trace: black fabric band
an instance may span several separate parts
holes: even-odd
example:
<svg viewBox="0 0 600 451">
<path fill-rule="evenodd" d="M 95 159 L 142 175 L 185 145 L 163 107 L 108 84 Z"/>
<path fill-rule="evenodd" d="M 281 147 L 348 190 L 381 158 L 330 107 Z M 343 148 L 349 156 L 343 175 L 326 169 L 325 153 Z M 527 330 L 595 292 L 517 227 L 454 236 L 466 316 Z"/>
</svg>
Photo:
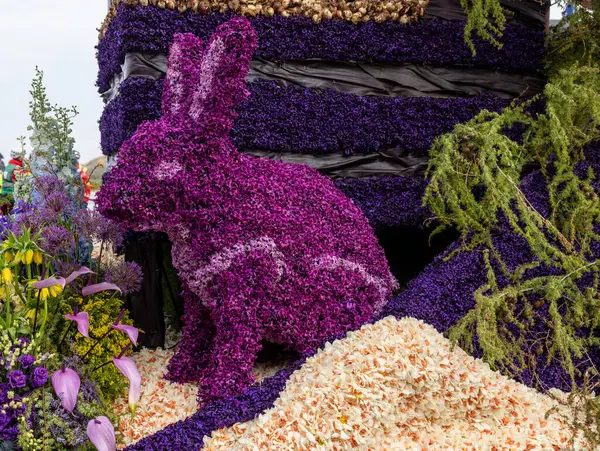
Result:
<svg viewBox="0 0 600 451">
<path fill-rule="evenodd" d="M 333 178 L 361 178 L 373 176 L 424 176 L 428 163 L 428 157 L 424 155 L 419 155 L 400 149 L 389 149 L 375 153 L 351 155 L 336 154 L 324 155 L 317 155 L 294 153 L 284 153 L 247 149 L 239 149 L 243 152 L 259 157 L 299 164 L 303 164 L 314 168 L 323 174 Z"/>
<path fill-rule="evenodd" d="M 506 9 L 512 13 L 507 18 L 507 23 L 517 23 L 536 28 L 544 28 L 546 20 L 546 12 L 550 6 L 547 1 L 501 0 L 501 5 Z M 425 19 L 435 19 L 451 21 L 466 21 L 467 15 L 461 5 L 459 0 L 431 0 L 426 9 Z"/>
<path fill-rule="evenodd" d="M 486 69 L 459 67 L 446 68 L 415 65 L 394 65 L 338 62 L 321 60 L 274 62 L 256 59 L 252 63 L 247 80 L 265 79 L 276 80 L 309 88 L 329 88 L 362 96 L 417 97 L 460 97 L 490 94 L 503 98 L 512 99 L 522 94 L 535 95 L 543 89 L 545 81 L 540 75 L 507 73 Z M 140 77 L 158 79 L 164 76 L 167 66 L 167 59 L 165 55 L 155 55 L 140 53 L 128 53 L 122 66 L 122 72 L 114 77 L 111 89 L 101 94 L 105 102 L 109 102 L 117 95 L 119 85 L 128 77 Z"/>
</svg>

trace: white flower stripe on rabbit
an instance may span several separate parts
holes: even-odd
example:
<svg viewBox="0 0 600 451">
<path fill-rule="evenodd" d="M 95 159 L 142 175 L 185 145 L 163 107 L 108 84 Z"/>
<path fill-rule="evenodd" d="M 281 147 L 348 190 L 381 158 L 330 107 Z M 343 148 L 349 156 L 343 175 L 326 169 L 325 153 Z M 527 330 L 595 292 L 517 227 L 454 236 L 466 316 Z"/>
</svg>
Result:
<svg viewBox="0 0 600 451">
<path fill-rule="evenodd" d="M 375 286 L 380 295 L 378 302 L 373 306 L 376 313 L 380 312 L 387 300 L 387 284 L 383 279 L 371 275 L 363 265 L 352 261 L 331 255 L 325 255 L 315 259 L 313 263 L 316 270 L 334 270 L 340 267 L 348 271 L 355 271 L 363 278 L 366 283 Z"/>
<path fill-rule="evenodd" d="M 205 289 L 210 280 L 215 276 L 230 268 L 237 258 L 246 256 L 253 252 L 260 252 L 272 256 L 277 266 L 277 272 L 279 280 L 283 277 L 284 272 L 287 267 L 284 260 L 284 256 L 279 250 L 277 244 L 269 237 L 265 236 L 250 241 L 245 244 L 239 243 L 231 247 L 225 248 L 212 256 L 209 263 L 195 272 L 195 280 L 199 283 L 198 288 Z"/>
<path fill-rule="evenodd" d="M 225 45 L 223 39 L 219 37 L 213 40 L 204 57 L 201 66 L 199 85 L 194 93 L 192 104 L 189 113 L 190 117 L 195 120 L 199 120 L 206 114 L 204 101 L 214 88 L 214 81 L 216 72 L 220 65 L 219 63 L 222 59 L 225 52 Z"/>
</svg>

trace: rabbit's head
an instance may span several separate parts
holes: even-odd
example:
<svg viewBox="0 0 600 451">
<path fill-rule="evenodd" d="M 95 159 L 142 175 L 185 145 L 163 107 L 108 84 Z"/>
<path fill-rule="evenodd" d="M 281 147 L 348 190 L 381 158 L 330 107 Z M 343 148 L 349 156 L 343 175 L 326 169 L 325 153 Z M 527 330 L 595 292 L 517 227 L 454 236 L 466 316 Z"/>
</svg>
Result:
<svg viewBox="0 0 600 451">
<path fill-rule="evenodd" d="M 192 34 L 176 34 L 170 50 L 167 74 L 164 82 L 162 117 L 158 120 L 141 124 L 134 135 L 122 145 L 117 164 L 105 177 L 104 184 L 97 197 L 98 208 L 104 214 L 124 222 L 135 229 L 165 230 L 165 224 L 173 224 L 179 220 L 179 212 L 201 207 L 190 205 L 188 193 L 191 185 L 196 185 L 211 172 L 211 164 L 218 160 L 222 161 L 233 150 L 228 136 L 237 115 L 234 108 L 249 95 L 243 83 L 257 42 L 255 33 L 246 18 L 235 18 L 218 27 L 206 46 Z"/>
</svg>

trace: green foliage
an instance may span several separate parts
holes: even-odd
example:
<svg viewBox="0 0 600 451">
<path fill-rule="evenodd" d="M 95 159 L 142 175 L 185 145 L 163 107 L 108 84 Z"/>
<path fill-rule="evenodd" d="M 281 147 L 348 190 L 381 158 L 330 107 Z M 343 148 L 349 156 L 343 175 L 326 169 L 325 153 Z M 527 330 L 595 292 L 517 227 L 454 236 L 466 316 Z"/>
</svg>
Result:
<svg viewBox="0 0 600 451">
<path fill-rule="evenodd" d="M 500 0 L 461 0 L 461 5 L 467 14 L 467 21 L 464 32 L 465 40 L 473 55 L 477 53 L 472 38 L 474 32 L 481 38 L 492 43 L 496 47 L 501 48 L 503 44 L 498 40 L 502 37 L 506 22 L 506 15 L 511 13 L 501 6 Z"/>
<path fill-rule="evenodd" d="M 578 336 L 575 331 L 581 327 L 593 330 L 600 327 L 600 298 L 597 291 L 599 267 L 591 255 L 590 245 L 600 238 L 593 230 L 593 225 L 600 221 L 600 202 L 591 185 L 594 175 L 591 171 L 581 180 L 574 171 L 575 166 L 584 159 L 583 149 L 589 143 L 600 138 L 600 75 L 595 68 L 573 68 L 561 72 L 545 89 L 546 112 L 534 118 L 526 111 L 536 99 L 521 104 L 515 103 L 500 114 L 484 111 L 467 123 L 456 126 L 454 132 L 438 139 L 432 148 L 429 172 L 430 181 L 424 200 L 440 223 L 438 230 L 454 226 L 462 235 L 462 250 L 483 249 L 488 270 L 488 283 L 475 293 L 476 306 L 450 332 L 451 339 L 470 350 L 475 334 L 483 351 L 485 360 L 492 366 L 513 373 L 526 362 L 524 334 L 508 332 L 505 326 L 512 323 L 522 332 L 534 322 L 532 299 L 542 298 L 548 303 L 552 333 L 548 344 L 549 358 L 557 355 L 571 375 L 575 375 L 572 356 L 579 357 L 595 338 Z M 508 221 L 512 230 L 527 242 L 536 259 L 510 272 L 493 245 L 492 236 L 502 219 Z M 546 218 L 536 209 L 519 188 L 524 166 L 531 163 L 539 163 L 547 183 L 550 202 L 550 215 Z M 528 277 L 525 271 L 540 264 L 556 269 L 559 275 Z M 505 131 L 517 125 L 526 129 L 521 144 L 507 137 Z M 581 289 L 576 282 L 587 273 L 594 273 L 596 282 L 592 287 Z M 509 285 L 500 289 L 495 281 L 500 274 L 509 278 Z"/>
<path fill-rule="evenodd" d="M 122 333 L 111 329 L 110 325 L 114 323 L 123 307 L 123 301 L 107 293 L 100 293 L 87 299 L 82 311 L 89 312 L 89 333 L 91 340 L 84 337 L 72 327 L 69 333 L 73 341 L 73 350 L 78 356 L 82 357 L 89 368 L 95 369 L 117 357 L 129 343 L 128 337 Z M 98 383 L 100 390 L 107 400 L 113 400 L 124 393 L 128 384 L 126 379 L 112 363 L 90 372 L 90 377 Z M 126 311 L 121 320 L 121 324 L 133 325 L 132 321 Z M 69 313 L 70 307 L 66 307 L 73 302 L 64 303 L 64 313 Z M 61 336 L 69 325 L 65 322 Z M 97 340 L 101 338 L 100 343 L 96 345 Z M 92 349 L 87 356 L 85 355 Z"/>
<path fill-rule="evenodd" d="M 555 75 L 560 68 L 575 65 L 597 67 L 600 56 L 600 0 L 591 0 L 592 9 L 578 8 L 573 15 L 565 18 L 556 26 L 549 37 L 548 46 L 548 57 L 546 63 L 546 70 L 550 76 Z"/>
</svg>

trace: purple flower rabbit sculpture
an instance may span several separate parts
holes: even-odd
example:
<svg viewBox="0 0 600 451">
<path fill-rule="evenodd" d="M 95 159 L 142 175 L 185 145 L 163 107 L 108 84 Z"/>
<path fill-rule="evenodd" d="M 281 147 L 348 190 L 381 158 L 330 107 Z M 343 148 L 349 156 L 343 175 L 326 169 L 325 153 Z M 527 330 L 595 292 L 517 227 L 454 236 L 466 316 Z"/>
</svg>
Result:
<svg viewBox="0 0 600 451">
<path fill-rule="evenodd" d="M 202 401 L 237 394 L 253 382 L 253 365 L 263 339 L 305 355 L 327 339 L 357 328 L 378 314 L 397 285 L 388 267 L 385 255 L 362 212 L 328 179 L 309 167 L 253 157 L 238 152 L 228 136 L 236 115 L 234 108 L 249 96 L 243 84 L 258 38 L 246 19 L 236 18 L 220 26 L 205 47 L 193 34 L 177 34 L 170 50 L 168 70 L 164 85 L 162 118 L 141 124 L 133 137 L 123 144 L 116 166 L 108 174 L 96 200 L 100 212 L 134 230 L 166 231 L 173 244 L 173 262 L 183 284 L 185 303 L 183 338 L 176 355 L 171 359 L 167 379 L 179 382 L 198 382 Z"/>
</svg>

